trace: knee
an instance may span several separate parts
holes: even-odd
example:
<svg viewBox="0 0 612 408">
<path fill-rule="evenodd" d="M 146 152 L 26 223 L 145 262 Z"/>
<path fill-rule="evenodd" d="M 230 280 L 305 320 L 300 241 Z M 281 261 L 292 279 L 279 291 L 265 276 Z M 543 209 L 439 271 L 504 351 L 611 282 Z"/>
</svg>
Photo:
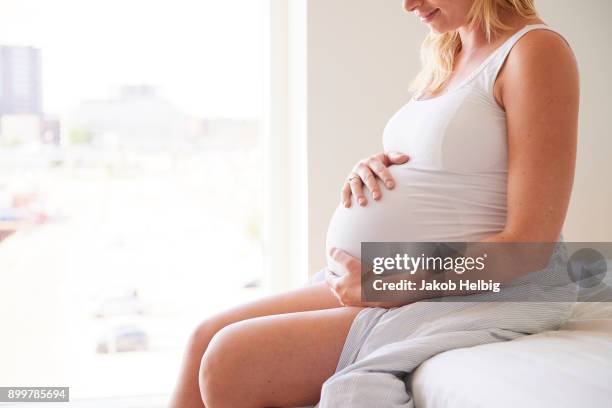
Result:
<svg viewBox="0 0 612 408">
<path fill-rule="evenodd" d="M 201 360 L 199 375 L 199 385 L 202 398 L 206 407 L 216 408 L 245 406 L 235 384 L 240 382 L 240 373 L 247 368 L 241 366 L 240 361 L 242 338 L 238 328 L 239 324 L 232 324 L 223 328 L 214 335 L 207 348 Z"/>
<path fill-rule="evenodd" d="M 213 337 L 223 326 L 215 317 L 211 317 L 198 324 L 195 329 L 193 329 L 189 337 L 187 346 L 189 350 L 196 352 L 200 354 L 204 352 Z"/>
</svg>

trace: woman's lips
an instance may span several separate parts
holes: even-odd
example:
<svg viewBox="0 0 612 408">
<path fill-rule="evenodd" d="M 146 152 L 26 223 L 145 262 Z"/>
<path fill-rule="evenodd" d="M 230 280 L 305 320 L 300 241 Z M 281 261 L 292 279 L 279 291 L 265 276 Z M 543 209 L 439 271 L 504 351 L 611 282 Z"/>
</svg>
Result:
<svg viewBox="0 0 612 408">
<path fill-rule="evenodd" d="M 428 23 L 434 19 L 432 18 L 435 18 L 439 11 L 439 9 L 436 9 L 434 10 L 428 14 L 423 16 L 420 16 L 421 21 L 425 23 Z"/>
</svg>

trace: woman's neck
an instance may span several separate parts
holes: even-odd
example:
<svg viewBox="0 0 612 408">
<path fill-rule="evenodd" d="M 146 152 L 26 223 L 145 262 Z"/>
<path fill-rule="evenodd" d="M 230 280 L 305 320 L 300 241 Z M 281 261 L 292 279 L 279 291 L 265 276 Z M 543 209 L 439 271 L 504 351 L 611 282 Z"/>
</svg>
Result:
<svg viewBox="0 0 612 408">
<path fill-rule="evenodd" d="M 480 49 L 482 49 L 496 42 L 500 37 L 504 37 L 504 33 L 492 33 L 491 42 L 488 41 L 485 33 L 481 26 L 464 25 L 458 29 L 459 36 L 461 40 L 461 53 L 465 56 L 470 56 L 475 54 Z M 533 24 L 544 23 L 540 18 L 526 18 L 516 14 L 517 13 L 501 13 L 500 18 L 503 23 L 511 28 L 511 32 L 528 24 Z"/>
<path fill-rule="evenodd" d="M 484 32 L 480 27 L 469 27 L 465 26 L 458 29 L 459 36 L 461 41 L 461 52 L 465 55 L 470 55 L 474 54 L 475 50 L 480 49 L 484 46 L 489 45 Z"/>
</svg>

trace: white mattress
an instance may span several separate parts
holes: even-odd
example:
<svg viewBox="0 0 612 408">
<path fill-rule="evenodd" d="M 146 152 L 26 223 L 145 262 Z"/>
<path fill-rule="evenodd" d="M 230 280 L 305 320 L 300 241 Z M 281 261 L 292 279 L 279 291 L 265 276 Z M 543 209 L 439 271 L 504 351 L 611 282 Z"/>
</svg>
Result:
<svg viewBox="0 0 612 408">
<path fill-rule="evenodd" d="M 576 306 L 573 317 L 561 330 L 528 336 L 512 341 L 449 351 L 438 355 L 423 363 L 415 372 L 410 380 L 416 408 L 479 407 L 591 407 L 612 407 L 612 303 L 589 304 L 583 303 Z"/>
</svg>

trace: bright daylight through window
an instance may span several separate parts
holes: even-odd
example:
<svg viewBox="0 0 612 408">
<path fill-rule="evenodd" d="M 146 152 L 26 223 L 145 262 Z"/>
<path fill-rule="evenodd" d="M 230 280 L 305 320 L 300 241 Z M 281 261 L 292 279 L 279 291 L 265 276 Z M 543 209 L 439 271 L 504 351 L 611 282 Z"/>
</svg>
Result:
<svg viewBox="0 0 612 408">
<path fill-rule="evenodd" d="M 2 333 L 0 340 L 0 385 L 70 386 L 70 399 L 169 393 L 175 382 L 188 333 L 206 316 L 227 307 L 263 295 L 262 275 L 263 183 L 261 119 L 262 111 L 265 1 L 259 0 L 138 1 L 4 0 L 0 20 L 0 285 Z"/>
</svg>

